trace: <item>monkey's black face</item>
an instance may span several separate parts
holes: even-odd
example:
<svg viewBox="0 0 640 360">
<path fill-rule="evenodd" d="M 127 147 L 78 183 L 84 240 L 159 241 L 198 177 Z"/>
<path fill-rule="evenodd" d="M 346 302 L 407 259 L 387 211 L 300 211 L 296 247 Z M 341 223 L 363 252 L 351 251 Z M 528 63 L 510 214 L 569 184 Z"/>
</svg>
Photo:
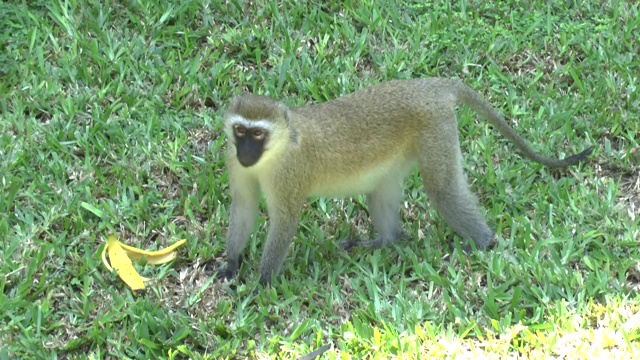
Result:
<svg viewBox="0 0 640 360">
<path fill-rule="evenodd" d="M 264 146 L 269 134 L 267 130 L 257 127 L 246 127 L 242 125 L 234 125 L 233 129 L 238 160 L 243 166 L 248 167 L 252 166 L 258 162 L 264 150 Z"/>
</svg>

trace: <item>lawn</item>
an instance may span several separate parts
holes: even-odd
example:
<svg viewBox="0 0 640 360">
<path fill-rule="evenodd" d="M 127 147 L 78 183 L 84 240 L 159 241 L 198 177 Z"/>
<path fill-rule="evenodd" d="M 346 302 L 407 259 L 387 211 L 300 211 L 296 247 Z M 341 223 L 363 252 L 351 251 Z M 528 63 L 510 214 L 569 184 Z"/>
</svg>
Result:
<svg viewBox="0 0 640 360">
<path fill-rule="evenodd" d="M 640 8 L 636 1 L 370 1 L 187 1 L 133 0 L 129 1 L 39 0 L 0 2 L 0 359 L 91 358 L 292 359 L 329 344 L 323 359 L 621 358 L 640 358 L 640 174 Z M 540 153 L 561 158 L 593 144 L 594 155 L 579 165 L 558 171 L 526 160 L 482 118 L 462 106 L 458 112 L 465 169 L 498 240 L 493 250 L 466 255 L 449 247 L 460 240 L 429 205 L 416 170 L 407 179 L 401 212 L 407 236 L 401 243 L 376 251 L 341 251 L 339 241 L 352 237 L 367 238 L 372 231 L 363 196 L 343 199 L 309 199 L 279 282 L 268 288 L 258 286 L 258 264 L 269 223 L 264 208 L 237 279 L 221 283 L 214 280 L 215 269 L 223 265 L 230 200 L 221 117 L 232 96 L 246 90 L 280 99 L 293 106 L 326 101 L 382 81 L 431 76 L 459 78 L 486 98 Z M 118 277 L 103 267 L 100 254 L 110 233 L 128 245 L 154 250 L 187 239 L 176 260 L 163 266 L 135 263 L 140 274 L 154 279 L 145 291 L 134 295 Z"/>
</svg>

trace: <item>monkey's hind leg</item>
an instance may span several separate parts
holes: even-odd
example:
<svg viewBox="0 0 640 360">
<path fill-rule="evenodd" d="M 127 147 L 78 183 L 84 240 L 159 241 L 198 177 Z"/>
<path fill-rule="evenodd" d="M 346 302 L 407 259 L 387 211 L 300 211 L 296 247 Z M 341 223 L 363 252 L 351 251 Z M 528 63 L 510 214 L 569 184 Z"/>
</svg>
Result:
<svg viewBox="0 0 640 360">
<path fill-rule="evenodd" d="M 438 136 L 424 134 L 421 143 L 419 165 L 425 189 L 429 199 L 439 213 L 453 230 L 467 241 L 472 240 L 479 251 L 492 245 L 494 233 L 488 226 L 480 210 L 476 197 L 469 189 L 462 165 L 462 159 L 454 114 L 453 120 L 439 123 L 438 128 L 429 132 Z M 468 244 L 464 244 L 463 250 L 468 253 L 472 247 Z"/>
<path fill-rule="evenodd" d="M 390 175 L 383 179 L 377 187 L 370 193 L 366 196 L 368 210 L 378 237 L 374 240 L 350 240 L 342 242 L 340 245 L 344 250 L 348 250 L 358 247 L 368 247 L 376 249 L 391 243 L 398 241 L 401 236 L 401 226 L 399 212 L 400 203 L 402 198 L 402 184 L 403 172 L 390 171 Z"/>
</svg>

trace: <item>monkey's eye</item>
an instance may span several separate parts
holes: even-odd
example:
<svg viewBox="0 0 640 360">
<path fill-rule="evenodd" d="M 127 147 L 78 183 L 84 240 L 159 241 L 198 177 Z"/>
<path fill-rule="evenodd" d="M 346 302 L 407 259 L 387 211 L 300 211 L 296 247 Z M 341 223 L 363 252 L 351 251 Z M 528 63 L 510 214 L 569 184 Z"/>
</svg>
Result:
<svg viewBox="0 0 640 360">
<path fill-rule="evenodd" d="M 246 133 L 246 128 L 240 125 L 235 125 L 234 127 L 234 131 L 237 136 L 241 137 L 245 135 Z"/>
<path fill-rule="evenodd" d="M 253 137 L 259 140 L 263 139 L 265 137 L 265 133 L 264 130 L 260 129 L 254 129 L 252 133 Z"/>
</svg>

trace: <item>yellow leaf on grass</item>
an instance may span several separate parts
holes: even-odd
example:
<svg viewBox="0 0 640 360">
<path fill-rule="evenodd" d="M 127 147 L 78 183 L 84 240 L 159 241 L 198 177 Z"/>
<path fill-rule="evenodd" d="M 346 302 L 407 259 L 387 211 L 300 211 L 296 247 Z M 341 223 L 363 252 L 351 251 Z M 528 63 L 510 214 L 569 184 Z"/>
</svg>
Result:
<svg viewBox="0 0 640 360">
<path fill-rule="evenodd" d="M 155 251 L 149 251 L 143 250 L 123 244 L 121 244 L 122 248 L 128 253 L 130 259 L 135 261 L 146 257 L 147 263 L 155 265 L 163 264 L 169 262 L 173 260 L 177 257 L 177 252 L 174 250 L 185 243 L 186 243 L 186 239 L 183 239 L 166 248 Z"/>
<path fill-rule="evenodd" d="M 145 289 L 144 282 L 151 280 L 139 275 L 133 266 L 132 261 L 136 261 L 141 259 L 146 258 L 148 264 L 159 265 L 174 260 L 177 256 L 176 248 L 186 243 L 185 238 L 166 248 L 155 251 L 149 251 L 143 250 L 120 243 L 115 236 L 111 235 L 107 238 L 107 243 L 102 252 L 102 262 L 109 271 L 117 270 L 119 276 L 133 291 Z M 108 250 L 111 265 L 107 262 L 106 255 Z"/>
<path fill-rule="evenodd" d="M 145 289 L 144 280 L 136 271 L 127 253 L 120 245 L 120 244 L 114 236 L 110 236 L 107 241 L 106 249 L 108 250 L 110 263 L 112 268 L 118 271 L 118 275 L 133 291 Z"/>
</svg>

